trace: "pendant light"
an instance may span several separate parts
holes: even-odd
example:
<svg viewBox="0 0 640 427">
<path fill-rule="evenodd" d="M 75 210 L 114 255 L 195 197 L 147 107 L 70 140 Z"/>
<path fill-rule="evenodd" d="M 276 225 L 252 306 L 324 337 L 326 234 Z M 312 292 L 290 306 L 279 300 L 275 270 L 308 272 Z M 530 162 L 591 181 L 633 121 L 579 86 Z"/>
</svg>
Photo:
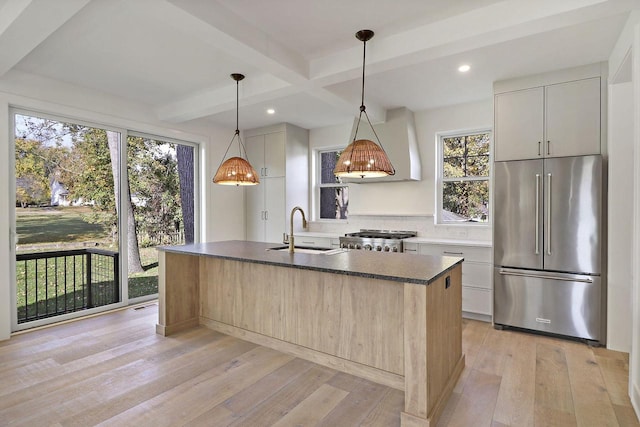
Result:
<svg viewBox="0 0 640 427">
<path fill-rule="evenodd" d="M 246 150 L 241 138 L 238 123 L 239 97 L 239 81 L 243 80 L 245 75 L 235 73 L 230 75 L 236 82 L 236 129 L 233 137 L 223 157 L 223 161 L 219 167 L 213 179 L 214 184 L 243 186 L 250 185 L 257 185 L 259 182 L 259 178 L 256 172 L 249 162 Z M 228 152 L 237 136 L 238 141 L 240 157 L 231 157 L 225 161 Z M 243 150 L 245 158 L 242 157 Z"/>
<path fill-rule="evenodd" d="M 373 38 L 374 32 L 370 30 L 360 30 L 354 36 L 363 43 L 362 91 L 360 111 L 356 128 L 352 142 L 342 152 L 338 160 L 334 169 L 334 175 L 338 177 L 357 178 L 369 178 L 382 177 L 395 174 L 395 170 L 386 154 L 369 118 L 364 103 L 365 74 L 366 42 Z M 368 123 L 372 130 L 377 142 L 365 139 L 357 139 L 357 134 L 362 118 L 363 112 Z"/>
</svg>

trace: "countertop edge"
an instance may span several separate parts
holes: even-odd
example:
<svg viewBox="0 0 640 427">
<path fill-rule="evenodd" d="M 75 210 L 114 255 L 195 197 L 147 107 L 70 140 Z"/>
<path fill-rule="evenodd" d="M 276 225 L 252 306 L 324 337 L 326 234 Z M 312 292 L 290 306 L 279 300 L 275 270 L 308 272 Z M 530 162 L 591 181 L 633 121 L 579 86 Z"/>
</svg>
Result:
<svg viewBox="0 0 640 427">
<path fill-rule="evenodd" d="M 191 248 L 187 245 L 182 246 L 160 246 L 155 249 L 166 252 L 199 256 L 211 257 L 220 259 L 266 265 L 271 265 L 288 268 L 293 268 L 344 275 L 405 283 L 409 283 L 423 285 L 429 285 L 463 262 L 465 258 L 457 257 L 441 257 L 426 255 L 399 254 L 397 255 L 413 257 L 417 256 L 424 257 L 447 258 L 452 260 L 438 272 L 426 278 L 405 277 L 380 273 L 370 273 L 362 271 L 354 271 L 343 269 L 326 267 L 319 265 L 308 264 L 299 262 L 294 264 L 290 262 L 286 262 L 272 259 L 264 259 L 235 255 L 226 255 L 218 253 L 205 252 L 201 249 Z M 315 254 L 310 257 L 332 257 L 337 255 L 325 255 Z M 354 251 L 358 255 L 362 255 L 358 251 Z M 226 242 L 217 242 L 219 244 Z M 349 254 L 348 250 L 345 254 Z M 383 256 L 387 255 L 379 254 Z"/>
</svg>

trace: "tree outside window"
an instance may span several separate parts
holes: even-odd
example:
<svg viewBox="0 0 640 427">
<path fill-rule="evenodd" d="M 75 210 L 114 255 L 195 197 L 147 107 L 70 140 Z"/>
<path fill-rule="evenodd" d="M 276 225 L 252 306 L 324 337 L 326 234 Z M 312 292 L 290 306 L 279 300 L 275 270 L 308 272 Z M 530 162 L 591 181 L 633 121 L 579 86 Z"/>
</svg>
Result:
<svg viewBox="0 0 640 427">
<path fill-rule="evenodd" d="M 440 173 L 442 186 L 441 191 L 439 223 L 487 223 L 489 219 L 490 134 L 489 130 L 478 132 L 441 136 L 440 143 L 442 158 Z"/>
<path fill-rule="evenodd" d="M 334 175 L 333 171 L 341 152 L 336 150 L 324 151 L 320 152 L 318 157 L 319 165 L 318 169 L 320 174 L 318 182 L 319 193 L 319 219 L 347 219 L 348 215 L 348 204 L 349 200 L 348 193 L 348 187 L 339 178 Z"/>
</svg>

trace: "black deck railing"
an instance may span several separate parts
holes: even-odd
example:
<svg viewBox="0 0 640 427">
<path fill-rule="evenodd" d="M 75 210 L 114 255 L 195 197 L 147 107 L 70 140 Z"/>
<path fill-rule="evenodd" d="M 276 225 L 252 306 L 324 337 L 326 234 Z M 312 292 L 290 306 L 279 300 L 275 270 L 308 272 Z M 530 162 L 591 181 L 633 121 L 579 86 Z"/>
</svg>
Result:
<svg viewBox="0 0 640 427">
<path fill-rule="evenodd" d="M 115 303 L 120 301 L 119 267 L 119 253 L 97 249 L 80 249 L 74 250 L 20 254 L 16 256 L 17 265 L 18 323 L 22 323 Z"/>
</svg>

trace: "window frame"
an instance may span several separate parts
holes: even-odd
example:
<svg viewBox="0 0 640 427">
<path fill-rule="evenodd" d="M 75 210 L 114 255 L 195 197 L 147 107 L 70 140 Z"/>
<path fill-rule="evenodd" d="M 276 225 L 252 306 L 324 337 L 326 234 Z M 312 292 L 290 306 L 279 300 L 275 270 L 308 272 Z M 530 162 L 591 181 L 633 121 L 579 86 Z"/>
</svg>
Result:
<svg viewBox="0 0 640 427">
<path fill-rule="evenodd" d="M 323 184 L 321 175 L 322 169 L 321 165 L 323 153 L 335 152 L 339 152 L 345 149 L 347 147 L 325 147 L 314 150 L 315 159 L 313 163 L 314 169 L 313 173 L 314 179 L 313 178 L 314 186 L 314 206 L 313 210 L 314 214 L 314 220 L 321 222 L 339 222 L 343 223 L 348 221 L 349 215 L 347 210 L 347 218 L 343 219 L 337 218 L 321 218 L 321 198 L 320 193 L 322 188 L 346 188 L 349 192 L 349 185 L 347 182 L 335 183 L 329 183 Z"/>
<path fill-rule="evenodd" d="M 435 137 L 436 153 L 436 195 L 434 221 L 436 225 L 470 227 L 491 227 L 493 219 L 492 209 L 493 191 L 493 130 L 491 126 L 482 127 L 452 131 L 441 132 L 437 132 Z M 487 177 L 466 177 L 444 178 L 444 139 L 447 138 L 480 134 L 486 132 L 489 136 L 489 150 L 488 154 L 489 174 Z M 445 182 L 459 182 L 461 181 L 472 182 L 487 181 L 489 189 L 489 217 L 487 222 L 470 222 L 446 221 L 442 219 L 443 199 L 443 190 Z"/>
</svg>

